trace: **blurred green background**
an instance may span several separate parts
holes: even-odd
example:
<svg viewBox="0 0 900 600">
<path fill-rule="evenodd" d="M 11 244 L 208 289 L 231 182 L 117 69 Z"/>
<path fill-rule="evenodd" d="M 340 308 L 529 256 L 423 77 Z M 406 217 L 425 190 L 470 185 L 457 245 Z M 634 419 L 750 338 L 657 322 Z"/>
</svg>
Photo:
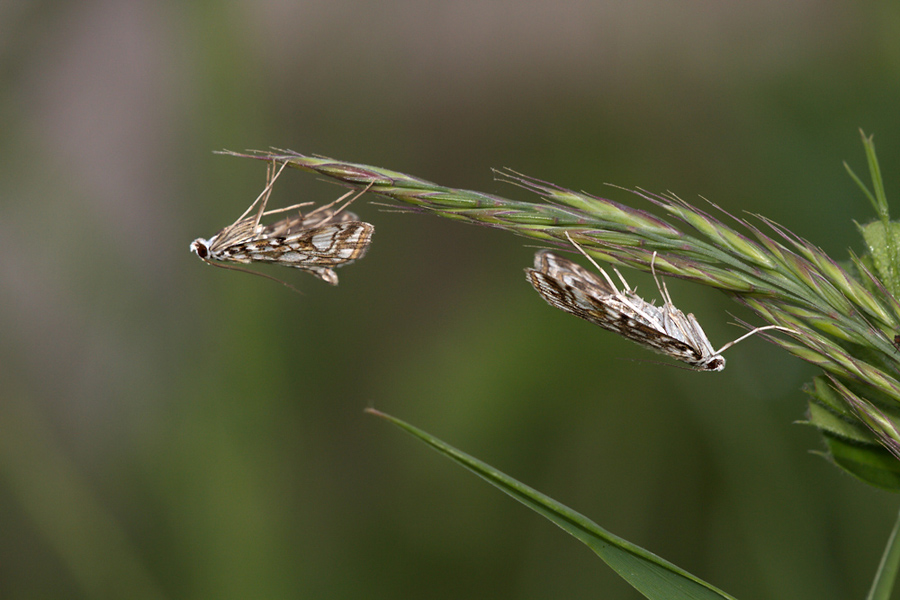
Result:
<svg viewBox="0 0 900 600">
<path fill-rule="evenodd" d="M 187 250 L 191 239 L 210 236 L 237 217 L 263 187 L 265 164 L 211 154 L 211 150 L 280 147 L 390 168 L 448 185 L 532 200 L 526 192 L 493 181 L 489 167 L 509 167 L 545 180 L 649 208 L 604 182 L 676 193 L 694 203 L 702 194 L 733 213 L 762 213 L 844 260 L 848 247 L 863 250 L 852 221 L 869 221 L 873 211 L 841 167 L 842 159 L 866 174 L 858 127 L 874 133 L 890 196 L 900 214 L 900 5 L 896 2 L 439 2 L 151 2 L 0 2 L 0 544 L 0 595 L 4 598 L 635 598 L 639 596 L 574 539 L 409 437 L 362 412 L 370 404 L 434 433 L 740 598 L 863 598 L 898 508 L 897 497 L 861 485 L 809 451 L 823 448 L 815 432 L 793 423 L 805 413 L 801 387 L 816 371 L 755 338 L 727 352 L 728 368 L 721 374 L 694 373 L 656 364 L 653 353 L 546 306 L 523 278 L 535 250 L 521 237 L 430 217 L 385 212 L 363 200 L 353 209 L 378 229 L 367 258 L 340 271 L 339 288 L 282 268 L 266 270 L 303 289 L 302 297 L 270 281 L 207 267 Z M 716 347 L 742 333 L 729 322 L 748 313 L 709 288 L 668 281 L 678 307 L 696 314 Z M 333 200 L 342 189 L 289 169 L 277 185 L 271 206 Z M 625 272 L 647 298 L 657 297 L 648 275 Z"/>
</svg>

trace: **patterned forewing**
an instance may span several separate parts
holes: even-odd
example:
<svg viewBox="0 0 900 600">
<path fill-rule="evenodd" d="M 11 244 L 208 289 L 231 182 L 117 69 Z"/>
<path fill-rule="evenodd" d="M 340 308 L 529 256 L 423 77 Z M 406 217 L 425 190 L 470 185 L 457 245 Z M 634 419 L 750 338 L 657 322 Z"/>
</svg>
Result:
<svg viewBox="0 0 900 600">
<path fill-rule="evenodd" d="M 337 224 L 360 221 L 358 216 L 352 212 L 346 211 L 335 212 L 334 210 L 327 210 L 323 207 L 306 215 L 300 215 L 283 219 L 262 228 L 260 234 L 265 237 L 285 237 L 308 230 L 319 228 L 326 224 Z"/>
<path fill-rule="evenodd" d="M 221 250 L 217 259 L 244 263 L 257 262 L 271 262 L 312 271 L 311 267 L 333 267 L 343 265 L 364 256 L 369 246 L 374 228 L 371 224 L 358 221 L 350 221 L 302 231 L 282 237 L 267 237 L 232 245 Z"/>
<path fill-rule="evenodd" d="M 530 282 L 539 294 L 552 306 L 579 317 L 658 352 L 692 364 L 697 363 L 702 358 L 701 354 L 665 309 L 648 303 L 630 291 L 618 292 L 604 280 L 577 264 L 547 251 L 539 251 L 535 257 L 535 269 L 526 269 Z M 672 306 L 667 307 L 683 317 L 682 313 Z"/>
<path fill-rule="evenodd" d="M 208 250 L 215 258 L 223 250 L 235 245 L 242 244 L 257 237 L 260 229 L 253 218 L 245 218 L 223 229 L 210 239 L 208 243 Z"/>
</svg>

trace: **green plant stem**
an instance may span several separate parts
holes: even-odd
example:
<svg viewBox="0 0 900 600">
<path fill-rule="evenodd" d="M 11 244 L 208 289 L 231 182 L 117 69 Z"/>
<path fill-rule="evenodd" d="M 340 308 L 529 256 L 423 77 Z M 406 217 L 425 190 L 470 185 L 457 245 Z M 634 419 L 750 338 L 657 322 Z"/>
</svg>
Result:
<svg viewBox="0 0 900 600">
<path fill-rule="evenodd" d="M 788 352 L 825 370 L 839 385 L 847 409 L 837 416 L 858 421 L 868 432 L 866 441 L 877 460 L 884 448 L 900 459 L 900 349 L 894 340 L 900 332 L 900 303 L 865 262 L 851 255 L 852 267 L 849 271 L 816 246 L 760 215 L 761 227 L 710 205 L 723 216 L 713 216 L 670 194 L 654 194 L 641 190 L 630 191 L 665 213 L 666 219 L 615 201 L 571 190 L 509 170 L 496 172 L 497 178 L 540 195 L 542 202 L 522 202 L 478 191 L 447 187 L 410 175 L 378 167 L 282 150 L 225 154 L 281 163 L 340 181 L 343 185 L 393 200 L 401 210 L 426 213 L 507 231 L 573 252 L 573 243 L 597 259 L 650 272 L 652 261 L 656 272 L 718 288 L 757 313 L 763 320 L 782 329 L 777 336 L 761 334 Z M 895 472 L 881 478 L 856 472 L 867 481 L 897 480 Z M 887 214 L 883 191 L 878 185 L 872 198 L 884 200 L 883 214 Z M 867 156 L 875 161 L 870 143 Z"/>
</svg>

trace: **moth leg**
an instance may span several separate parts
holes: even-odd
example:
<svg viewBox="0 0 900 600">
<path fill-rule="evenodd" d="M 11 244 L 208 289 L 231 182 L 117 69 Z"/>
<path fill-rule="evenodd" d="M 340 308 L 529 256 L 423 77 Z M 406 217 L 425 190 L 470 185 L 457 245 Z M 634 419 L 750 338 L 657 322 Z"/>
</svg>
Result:
<svg viewBox="0 0 900 600">
<path fill-rule="evenodd" d="M 308 218 L 321 211 L 327 211 L 334 205 L 339 203 L 351 195 L 356 194 L 342 206 L 335 210 L 325 219 L 321 222 L 324 224 L 328 222 L 347 208 L 352 203 L 364 194 L 369 191 L 374 184 L 374 181 L 368 184 L 363 190 L 351 190 L 335 200 L 314 210 L 307 215 Z"/>
</svg>

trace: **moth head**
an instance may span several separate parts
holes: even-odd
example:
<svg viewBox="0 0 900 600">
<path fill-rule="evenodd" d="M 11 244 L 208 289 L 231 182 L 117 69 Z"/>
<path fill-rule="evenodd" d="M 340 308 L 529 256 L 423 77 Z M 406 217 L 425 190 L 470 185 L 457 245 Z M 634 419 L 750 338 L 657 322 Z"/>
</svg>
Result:
<svg viewBox="0 0 900 600">
<path fill-rule="evenodd" d="M 209 244 L 208 240 L 201 238 L 196 238 L 190 245 L 190 250 L 196 254 L 202 259 L 206 259 L 209 254 Z"/>
<path fill-rule="evenodd" d="M 700 364 L 700 369 L 704 371 L 722 371 L 725 367 L 726 362 L 725 358 L 720 355 L 714 355 Z"/>
</svg>

